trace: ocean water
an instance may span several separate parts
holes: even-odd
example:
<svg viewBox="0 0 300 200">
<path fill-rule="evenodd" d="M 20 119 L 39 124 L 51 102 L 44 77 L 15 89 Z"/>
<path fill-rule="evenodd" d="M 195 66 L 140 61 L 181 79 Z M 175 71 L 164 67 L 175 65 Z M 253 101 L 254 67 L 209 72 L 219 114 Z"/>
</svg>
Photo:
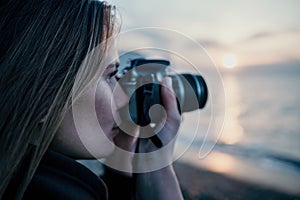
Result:
<svg viewBox="0 0 300 200">
<path fill-rule="evenodd" d="M 242 70 L 234 72 L 226 72 L 221 74 L 224 86 L 225 96 L 225 116 L 222 131 L 216 132 L 207 132 L 208 124 L 211 119 L 211 104 L 206 109 L 186 114 L 183 119 L 182 130 L 178 139 L 177 152 L 184 153 L 180 155 L 180 160 L 184 161 L 203 168 L 247 181 L 252 182 L 294 194 L 300 194 L 300 70 L 300 66 L 270 66 L 270 67 Z M 207 154 L 203 154 L 203 146 L 209 146 Z M 191 146 L 187 149 L 184 147 L 192 140 Z M 196 134 L 190 133 L 196 130 Z"/>
</svg>

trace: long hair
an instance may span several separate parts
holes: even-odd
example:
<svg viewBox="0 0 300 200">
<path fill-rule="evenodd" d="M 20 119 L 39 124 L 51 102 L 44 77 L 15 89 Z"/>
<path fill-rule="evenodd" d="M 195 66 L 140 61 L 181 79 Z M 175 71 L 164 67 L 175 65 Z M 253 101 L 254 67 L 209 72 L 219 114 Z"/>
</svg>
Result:
<svg viewBox="0 0 300 200">
<path fill-rule="evenodd" d="M 80 70 L 81 63 L 89 52 L 99 44 L 103 42 L 113 34 L 114 21 L 112 15 L 112 7 L 103 2 L 92 0 L 1 0 L 0 9 L 0 110 L 0 198 L 21 199 L 41 159 L 51 142 L 70 103 L 72 89 L 75 79 Z M 87 66 L 90 68 L 82 70 L 91 72 L 95 71 L 96 66 Z"/>
</svg>

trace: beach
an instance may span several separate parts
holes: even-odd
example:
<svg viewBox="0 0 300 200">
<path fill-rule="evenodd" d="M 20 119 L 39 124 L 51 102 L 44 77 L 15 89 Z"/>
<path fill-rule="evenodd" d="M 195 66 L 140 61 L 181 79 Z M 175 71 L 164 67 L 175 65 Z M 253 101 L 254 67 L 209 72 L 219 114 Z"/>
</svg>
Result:
<svg viewBox="0 0 300 200">
<path fill-rule="evenodd" d="M 272 187 L 264 185 L 258 182 L 257 183 L 249 181 L 249 179 L 238 179 L 228 175 L 218 172 L 217 172 L 185 162 L 181 160 L 178 160 L 173 163 L 174 169 L 176 174 L 185 200 L 255 200 L 259 199 L 268 200 L 300 200 L 300 193 L 291 193 Z M 100 161 L 94 160 L 77 160 L 82 164 L 86 166 L 96 174 L 99 175 L 103 173 L 103 166 Z"/>
<path fill-rule="evenodd" d="M 300 199 L 300 196 L 296 195 L 289 194 L 262 186 L 235 179 L 218 173 L 213 172 L 181 162 L 174 162 L 174 168 L 177 175 L 184 195 L 184 199 L 189 200 L 226 200 L 224 199 L 232 200 L 252 200 L 256 199 L 273 200 L 296 200 Z"/>
</svg>

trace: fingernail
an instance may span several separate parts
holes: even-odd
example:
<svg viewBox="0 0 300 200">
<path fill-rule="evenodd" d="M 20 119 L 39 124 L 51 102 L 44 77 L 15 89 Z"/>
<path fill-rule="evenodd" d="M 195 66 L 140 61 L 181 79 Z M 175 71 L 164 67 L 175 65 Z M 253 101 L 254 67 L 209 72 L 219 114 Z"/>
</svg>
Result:
<svg viewBox="0 0 300 200">
<path fill-rule="evenodd" d="M 166 85 L 168 88 L 172 88 L 172 81 L 171 77 L 166 77 L 165 80 Z"/>
</svg>

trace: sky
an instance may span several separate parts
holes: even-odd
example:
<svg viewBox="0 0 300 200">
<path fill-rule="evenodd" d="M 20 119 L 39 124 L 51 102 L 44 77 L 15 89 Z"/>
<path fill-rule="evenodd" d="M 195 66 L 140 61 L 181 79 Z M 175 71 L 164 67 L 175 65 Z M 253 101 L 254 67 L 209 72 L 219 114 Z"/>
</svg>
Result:
<svg viewBox="0 0 300 200">
<path fill-rule="evenodd" d="M 190 38 L 203 46 L 216 65 L 221 67 L 224 64 L 222 60 L 223 56 L 229 53 L 234 54 L 237 59 L 237 66 L 242 67 L 270 65 L 274 64 L 283 63 L 300 62 L 300 0 L 226 0 L 164 0 L 153 0 L 149 1 L 141 0 L 111 0 L 107 2 L 117 6 L 117 12 L 120 17 L 121 31 L 127 31 L 138 28 L 149 27 L 159 27 L 177 32 Z M 154 40 L 159 43 L 163 42 L 170 46 L 174 45 L 174 41 L 166 41 L 164 36 L 162 37 L 158 34 L 152 35 L 151 39 L 145 34 L 137 34 L 134 40 L 129 41 L 132 43 L 142 40 L 147 40 L 147 36 L 150 43 Z M 188 51 L 195 56 L 197 56 L 190 45 L 184 45 L 185 51 Z"/>
</svg>

